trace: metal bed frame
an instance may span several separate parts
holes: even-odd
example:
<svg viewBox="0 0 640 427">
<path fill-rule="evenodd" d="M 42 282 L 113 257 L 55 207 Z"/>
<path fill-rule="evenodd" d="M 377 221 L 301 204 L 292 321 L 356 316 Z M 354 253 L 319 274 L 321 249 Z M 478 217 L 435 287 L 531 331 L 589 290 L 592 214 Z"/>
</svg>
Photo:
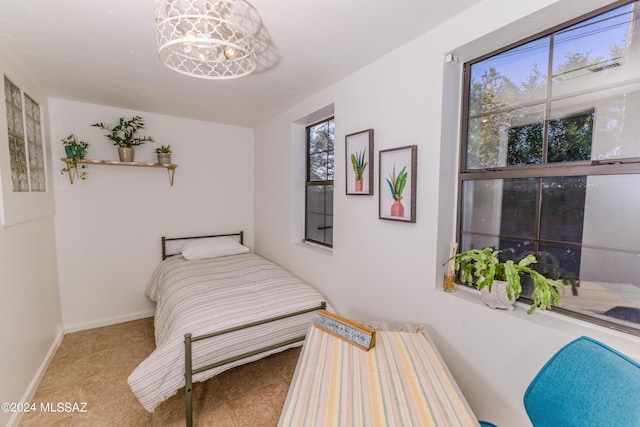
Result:
<svg viewBox="0 0 640 427">
<path fill-rule="evenodd" d="M 312 312 L 326 309 L 326 302 L 323 301 L 319 306 L 245 324 L 219 331 L 194 337 L 191 333 L 184 334 L 185 364 L 185 391 L 186 423 L 187 427 L 193 427 L 193 411 L 192 407 L 193 397 L 193 375 L 240 360 L 244 359 L 269 351 L 280 348 L 299 342 L 303 342 L 307 335 L 298 337 L 249 352 L 245 353 L 210 364 L 199 368 L 194 368 L 192 362 L 192 343 L 214 337 L 244 329 L 245 329 Z M 244 231 L 235 233 L 201 236 L 172 238 L 162 237 L 162 260 L 178 255 L 180 253 L 167 253 L 167 242 L 179 240 L 188 240 L 217 237 L 238 236 L 240 244 L 243 244 L 244 236 Z"/>
</svg>

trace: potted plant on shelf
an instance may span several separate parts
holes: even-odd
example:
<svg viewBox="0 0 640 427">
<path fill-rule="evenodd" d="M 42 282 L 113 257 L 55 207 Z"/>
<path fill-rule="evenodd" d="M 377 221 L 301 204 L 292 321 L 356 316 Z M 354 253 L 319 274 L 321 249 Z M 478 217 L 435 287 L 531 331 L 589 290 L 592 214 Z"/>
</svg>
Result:
<svg viewBox="0 0 640 427">
<path fill-rule="evenodd" d="M 153 138 L 149 136 L 138 136 L 137 133 L 139 130 L 144 129 L 144 121 L 142 117 L 136 115 L 129 119 L 120 118 L 118 124 L 112 127 L 110 124 L 105 124 L 101 122 L 90 125 L 109 131 L 105 136 L 117 146 L 120 159 L 123 162 L 133 162 L 135 153 L 134 148 L 146 142 L 154 142 Z"/>
<path fill-rule="evenodd" d="M 564 291 L 563 285 L 555 280 L 546 277 L 529 266 L 537 262 L 535 255 L 529 254 L 516 263 L 512 260 L 500 261 L 499 255 L 502 251 L 487 247 L 483 249 L 471 249 L 460 253 L 450 258 L 455 261 L 454 270 L 461 272 L 461 281 L 472 287 L 474 286 L 482 292 L 484 302 L 492 308 L 504 308 L 512 310 L 515 302 L 522 294 L 521 275 L 528 275 L 531 279 L 533 290 L 533 302 L 527 313 L 531 314 L 537 308 L 542 310 L 551 309 L 551 304 L 560 305 L 558 290 Z"/>
<path fill-rule="evenodd" d="M 171 164 L 171 155 L 172 151 L 171 150 L 170 145 L 162 145 L 154 150 L 157 154 L 158 162 L 160 164 Z"/>
<path fill-rule="evenodd" d="M 60 170 L 61 174 L 69 173 L 71 183 L 73 183 L 74 176 L 75 176 L 82 180 L 86 180 L 87 176 L 85 170 L 87 165 L 83 164 L 78 165 L 78 161 L 84 159 L 86 155 L 86 149 L 88 148 L 89 144 L 83 141 L 78 140 L 75 134 L 71 134 L 61 140 L 65 149 L 66 157 L 66 167 Z"/>
</svg>

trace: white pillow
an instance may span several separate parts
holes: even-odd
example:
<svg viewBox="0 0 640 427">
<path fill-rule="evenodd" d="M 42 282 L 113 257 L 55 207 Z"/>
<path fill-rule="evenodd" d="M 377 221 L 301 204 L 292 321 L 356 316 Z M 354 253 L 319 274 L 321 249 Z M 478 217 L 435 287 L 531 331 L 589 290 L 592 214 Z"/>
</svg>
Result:
<svg viewBox="0 0 640 427">
<path fill-rule="evenodd" d="M 240 243 L 231 237 L 225 236 L 226 237 L 203 238 L 190 241 L 183 245 L 181 249 L 181 252 L 184 258 L 188 260 L 194 260 L 220 257 L 244 253 L 248 252 L 249 248 L 240 244 Z"/>
</svg>

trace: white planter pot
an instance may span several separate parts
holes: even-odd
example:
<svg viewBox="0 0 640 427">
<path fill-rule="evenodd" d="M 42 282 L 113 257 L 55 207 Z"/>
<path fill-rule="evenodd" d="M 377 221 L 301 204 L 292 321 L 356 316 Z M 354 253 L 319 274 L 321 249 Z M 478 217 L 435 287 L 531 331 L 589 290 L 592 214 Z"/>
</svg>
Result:
<svg viewBox="0 0 640 427">
<path fill-rule="evenodd" d="M 485 304 L 491 308 L 496 309 L 496 308 L 501 309 L 514 310 L 515 300 L 509 300 L 506 289 L 507 282 L 503 281 L 494 281 L 491 286 L 491 291 L 490 293 L 487 286 L 481 290 L 482 300 Z"/>
<path fill-rule="evenodd" d="M 158 163 L 161 164 L 171 164 L 171 153 L 157 153 Z"/>
<path fill-rule="evenodd" d="M 120 161 L 123 162 L 133 162 L 134 160 L 135 151 L 133 147 L 117 147 Z"/>
</svg>

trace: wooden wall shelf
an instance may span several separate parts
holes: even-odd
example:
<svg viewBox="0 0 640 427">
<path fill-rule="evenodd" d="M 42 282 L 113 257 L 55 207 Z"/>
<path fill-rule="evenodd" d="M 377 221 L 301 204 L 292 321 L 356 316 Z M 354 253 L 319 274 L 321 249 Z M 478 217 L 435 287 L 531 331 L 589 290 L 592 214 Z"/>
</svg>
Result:
<svg viewBox="0 0 640 427">
<path fill-rule="evenodd" d="M 167 169 L 171 186 L 173 186 L 175 170 L 178 165 L 176 164 L 165 164 L 146 162 L 125 162 L 109 160 L 100 160 L 85 159 L 76 161 L 77 164 L 92 165 L 102 165 L 119 166 L 140 167 L 163 168 Z M 71 184 L 73 184 L 75 174 L 70 171 L 69 176 Z M 67 163 L 67 158 L 61 158 L 61 161 Z"/>
</svg>

